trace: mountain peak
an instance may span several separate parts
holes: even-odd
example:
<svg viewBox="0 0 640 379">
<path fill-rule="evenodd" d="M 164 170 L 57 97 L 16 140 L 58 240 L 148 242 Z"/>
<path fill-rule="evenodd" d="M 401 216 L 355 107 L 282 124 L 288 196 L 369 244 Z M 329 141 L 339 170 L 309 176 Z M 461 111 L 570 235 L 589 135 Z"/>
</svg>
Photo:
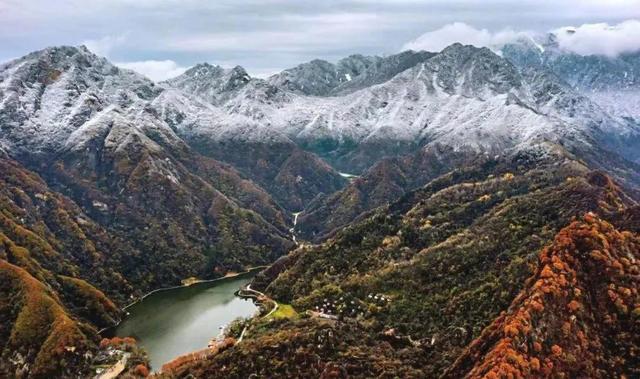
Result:
<svg viewBox="0 0 640 379">
<path fill-rule="evenodd" d="M 61 147 L 70 134 L 110 104 L 128 107 L 142 100 L 148 100 L 157 96 L 160 90 L 152 82 L 141 75 L 129 70 L 121 70 L 106 59 L 96 55 L 83 46 L 59 46 L 36 51 L 0 66 L 0 121 L 3 125 L 4 143 L 8 150 L 17 154 L 37 154 L 55 151 Z"/>
<path fill-rule="evenodd" d="M 236 65 L 236 66 L 232 68 L 227 70 L 226 73 L 229 77 L 234 79 L 236 78 L 246 80 L 244 81 L 249 81 L 251 78 L 247 71 L 246 72 L 245 68 L 239 65 Z"/>
<path fill-rule="evenodd" d="M 430 69 L 437 73 L 439 84 L 448 93 L 460 93 L 465 95 L 483 98 L 491 94 L 503 94 L 522 86 L 521 77 L 515 66 L 486 47 L 479 48 L 471 45 L 463 45 L 459 43 L 454 43 L 441 51 L 427 62 Z"/>
<path fill-rule="evenodd" d="M 61 45 L 47 48 L 32 52 L 26 55 L 0 65 L 0 86 L 9 84 L 8 80 L 10 75 L 17 74 L 24 83 L 41 83 L 48 84 L 53 82 L 64 73 L 73 72 L 77 76 L 84 72 L 94 80 L 100 81 L 106 76 L 110 76 L 123 74 L 132 77 L 131 81 L 140 82 L 144 81 L 148 82 L 144 77 L 131 71 L 119 69 L 105 58 L 92 53 L 85 45 L 75 46 Z M 12 85 L 20 85 L 19 82 L 14 81 Z"/>
<path fill-rule="evenodd" d="M 178 78 L 182 76 L 195 77 L 202 78 L 215 77 L 219 77 L 224 74 L 224 70 L 221 66 L 215 65 L 205 62 L 203 63 L 199 63 L 195 65 L 187 70 L 181 75 L 175 78 L 167 80 L 171 81 Z"/>
<path fill-rule="evenodd" d="M 22 63 L 28 61 L 40 62 L 45 65 L 68 65 L 74 62 L 84 62 L 85 65 L 102 60 L 106 61 L 106 60 L 95 55 L 84 46 L 71 46 L 64 45 L 60 46 L 50 47 L 32 52 L 26 55 L 1 64 L 0 65 L 0 71 Z"/>
<path fill-rule="evenodd" d="M 93 53 L 84 45 L 75 46 L 69 45 L 61 45 L 57 46 L 53 46 L 45 48 L 41 50 L 36 51 L 28 55 L 35 54 L 65 54 L 68 56 L 79 53 L 89 54 L 97 56 Z"/>
<path fill-rule="evenodd" d="M 236 65 L 235 67 L 228 69 L 223 68 L 222 66 L 211 64 L 207 62 L 203 62 L 195 65 L 187 70 L 181 75 L 175 78 L 168 79 L 167 82 L 175 81 L 182 77 L 187 77 L 196 78 L 200 80 L 218 79 L 227 76 L 248 75 L 246 71 L 242 66 Z"/>
<path fill-rule="evenodd" d="M 473 45 L 463 45 L 462 43 L 456 42 L 444 48 L 438 55 L 457 57 L 467 57 L 479 54 L 489 56 L 494 56 L 497 58 L 501 58 L 490 49 L 486 47 L 477 47 Z"/>
<path fill-rule="evenodd" d="M 218 105 L 231 94 L 242 88 L 252 80 L 252 79 L 244 68 L 238 65 L 230 69 L 226 69 L 218 65 L 213 65 L 205 62 L 195 65 L 180 76 L 164 81 L 163 84 L 169 87 L 176 88 L 191 94 L 196 95 L 204 99 L 210 103 Z"/>
</svg>

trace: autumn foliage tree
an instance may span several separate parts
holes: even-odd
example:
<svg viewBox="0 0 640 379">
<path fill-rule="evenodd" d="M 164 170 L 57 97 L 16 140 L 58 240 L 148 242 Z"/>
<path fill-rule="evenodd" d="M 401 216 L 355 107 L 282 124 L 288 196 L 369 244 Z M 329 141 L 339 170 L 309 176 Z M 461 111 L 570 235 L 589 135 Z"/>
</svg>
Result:
<svg viewBox="0 0 640 379">
<path fill-rule="evenodd" d="M 148 367 L 142 364 L 138 364 L 133 370 L 133 374 L 141 377 L 145 377 L 149 376 L 150 373 Z"/>
<path fill-rule="evenodd" d="M 635 233 L 617 230 L 610 224 L 589 213 L 580 221 L 576 221 L 560 232 L 552 245 L 541 252 L 539 270 L 529 281 L 529 285 L 514 301 L 506 314 L 502 315 L 475 340 L 447 373 L 447 377 L 493 378 L 512 377 L 638 377 L 640 368 L 637 363 L 640 355 L 640 336 L 637 332 L 640 325 L 639 297 L 640 281 L 640 237 Z"/>
</svg>

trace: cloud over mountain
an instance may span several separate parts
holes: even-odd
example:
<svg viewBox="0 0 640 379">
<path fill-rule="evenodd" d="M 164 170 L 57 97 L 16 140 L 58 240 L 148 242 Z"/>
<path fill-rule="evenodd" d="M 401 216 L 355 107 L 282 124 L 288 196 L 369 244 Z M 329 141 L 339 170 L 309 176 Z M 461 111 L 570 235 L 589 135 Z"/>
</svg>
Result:
<svg viewBox="0 0 640 379">
<path fill-rule="evenodd" d="M 125 42 L 127 35 L 125 34 L 120 34 L 116 35 L 107 35 L 103 37 L 96 39 L 92 39 L 84 40 L 81 44 L 87 47 L 91 51 L 97 55 L 105 57 L 109 56 L 113 50 L 115 48 L 121 45 Z"/>
<path fill-rule="evenodd" d="M 135 71 L 146 76 L 154 81 L 160 81 L 175 77 L 185 72 L 189 68 L 178 65 L 175 61 L 169 60 L 146 60 L 148 61 L 125 62 L 116 63 L 117 66 Z"/>
<path fill-rule="evenodd" d="M 640 20 L 628 20 L 615 25 L 610 25 L 606 23 L 586 24 L 576 27 L 568 27 L 560 28 L 554 31 L 558 38 L 558 42 L 561 48 L 583 55 L 596 55 L 616 56 L 622 53 L 634 52 L 640 50 Z"/>
<path fill-rule="evenodd" d="M 455 22 L 444 26 L 440 28 L 423 34 L 414 40 L 408 42 L 403 45 L 401 50 L 423 50 L 437 52 L 456 42 L 469 45 L 473 45 L 477 47 L 498 47 L 506 43 L 511 42 L 522 35 L 529 34 L 525 32 L 518 32 L 511 29 L 504 29 L 495 33 L 485 29 L 478 29 L 472 26 L 462 22 Z"/>
<path fill-rule="evenodd" d="M 583 55 L 603 55 L 614 57 L 622 53 L 634 52 L 640 50 L 640 21 L 634 19 L 611 25 L 607 23 L 583 24 L 579 26 L 566 26 L 554 29 L 549 32 L 556 35 L 558 44 L 561 49 Z M 514 41 L 519 38 L 534 38 L 541 37 L 543 33 L 530 31 L 519 31 L 508 28 L 493 32 L 487 29 L 480 28 L 461 22 L 455 22 L 425 33 L 415 39 L 404 44 L 401 49 L 424 50 L 436 52 L 455 42 L 499 50 L 505 44 Z"/>
</svg>

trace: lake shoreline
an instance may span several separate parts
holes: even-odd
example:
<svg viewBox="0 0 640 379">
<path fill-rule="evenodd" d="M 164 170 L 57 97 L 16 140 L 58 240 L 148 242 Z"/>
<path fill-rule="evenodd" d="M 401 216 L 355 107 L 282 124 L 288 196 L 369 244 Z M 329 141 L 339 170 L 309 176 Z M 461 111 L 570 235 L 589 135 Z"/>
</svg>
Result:
<svg viewBox="0 0 640 379">
<path fill-rule="evenodd" d="M 163 364 L 183 355 L 207 347 L 213 337 L 238 317 L 250 317 L 259 309 L 255 303 L 235 296 L 235 291 L 250 282 L 263 268 L 255 266 L 249 270 L 231 274 L 219 278 L 201 281 L 197 284 L 174 286 L 153 291 L 127 307 L 126 315 L 114 326 L 102 332 L 101 336 L 105 338 L 121 337 L 133 337 L 139 346 L 147 351 L 150 364 L 157 371 Z"/>
<path fill-rule="evenodd" d="M 239 272 L 231 272 L 222 277 L 213 279 L 206 279 L 198 280 L 185 284 L 168 287 L 164 287 L 152 290 L 120 309 L 125 312 L 125 316 L 119 320 L 114 325 L 100 329 L 97 333 L 102 337 L 106 337 L 102 334 L 109 330 L 117 328 L 124 320 L 128 314 L 127 309 L 139 303 L 149 296 L 156 293 L 189 287 L 200 284 L 233 279 L 243 275 L 253 273 L 259 270 L 261 271 L 269 267 L 269 265 L 262 266 L 258 266 L 249 268 L 245 271 Z"/>
</svg>

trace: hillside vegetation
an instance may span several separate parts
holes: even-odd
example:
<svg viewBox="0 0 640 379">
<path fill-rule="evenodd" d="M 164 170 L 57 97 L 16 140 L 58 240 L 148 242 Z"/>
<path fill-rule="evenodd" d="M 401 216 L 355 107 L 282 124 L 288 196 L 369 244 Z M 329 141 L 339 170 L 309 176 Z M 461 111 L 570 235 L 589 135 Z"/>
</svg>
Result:
<svg viewBox="0 0 640 379">
<path fill-rule="evenodd" d="M 231 375 L 349 377 L 462 377 L 466 375 L 481 377 L 504 361 L 516 369 L 495 373 L 528 376 L 536 370 L 541 376 L 566 375 L 606 377 L 606 369 L 632 377 L 638 344 L 632 331 L 637 327 L 633 309 L 637 306 L 638 284 L 635 263 L 638 256 L 637 231 L 634 226 L 635 203 L 610 178 L 560 154 L 555 157 L 520 156 L 508 161 L 491 161 L 447 173 L 389 206 L 378 209 L 321 244 L 299 248 L 269 270 L 255 280 L 276 300 L 291 304 L 298 313 L 318 310 L 338 317 L 335 321 L 314 316 L 268 323 L 257 321 L 240 345 L 183 373 L 222 378 L 225 372 Z M 544 295 L 540 316 L 522 306 L 528 313 L 522 316 L 518 308 L 529 298 L 539 298 Z M 584 321 L 571 319 L 571 313 L 584 309 Z M 542 294 L 533 297 L 531 287 L 535 282 Z M 294 366 L 283 357 L 292 355 L 299 366 Z M 550 289 L 551 277 L 563 284 Z M 591 253 L 608 245 L 609 253 Z M 529 354 L 535 341 L 541 350 Z M 562 333 L 569 333 L 576 338 L 561 338 Z M 620 344 L 612 344 L 610 338 L 620 338 Z M 607 263 L 598 269 L 598 258 Z M 604 219 L 617 222 L 619 230 Z M 572 366 L 572 362 L 584 362 L 584 366 Z M 581 330 L 587 343 L 578 337 Z M 563 319 L 575 323 L 565 326 Z M 610 334 L 602 325 L 612 328 Z"/>
</svg>

